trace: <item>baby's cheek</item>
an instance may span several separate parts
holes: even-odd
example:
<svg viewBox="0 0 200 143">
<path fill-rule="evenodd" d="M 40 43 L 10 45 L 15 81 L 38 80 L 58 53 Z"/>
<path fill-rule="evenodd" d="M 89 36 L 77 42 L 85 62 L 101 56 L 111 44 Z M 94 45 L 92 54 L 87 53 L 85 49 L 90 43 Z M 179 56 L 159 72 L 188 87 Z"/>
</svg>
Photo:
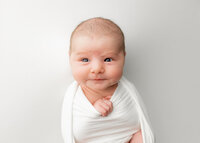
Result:
<svg viewBox="0 0 200 143">
<path fill-rule="evenodd" d="M 115 80 L 119 80 L 121 78 L 123 71 L 124 70 L 120 68 L 116 68 L 116 69 L 111 70 L 109 74 L 111 75 L 109 76 L 112 76 Z"/>
<path fill-rule="evenodd" d="M 77 82 L 81 82 L 86 80 L 85 79 L 89 76 L 87 76 L 87 71 L 83 69 L 78 69 L 78 68 L 72 72 L 74 78 Z"/>
<path fill-rule="evenodd" d="M 76 71 L 72 73 L 74 74 L 73 75 L 76 81 L 77 79 L 78 81 L 83 79 L 83 77 L 84 77 L 82 72 L 80 71 Z"/>
</svg>

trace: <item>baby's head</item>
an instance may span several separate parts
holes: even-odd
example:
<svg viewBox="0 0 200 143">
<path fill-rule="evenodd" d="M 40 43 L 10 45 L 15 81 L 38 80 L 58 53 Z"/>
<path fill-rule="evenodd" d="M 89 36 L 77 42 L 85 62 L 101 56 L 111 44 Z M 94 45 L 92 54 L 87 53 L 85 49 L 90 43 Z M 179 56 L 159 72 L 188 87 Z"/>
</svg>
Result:
<svg viewBox="0 0 200 143">
<path fill-rule="evenodd" d="M 117 84 L 123 74 L 123 70 L 125 58 L 125 50 L 124 35 L 120 28 L 115 23 L 108 19 L 98 17 L 96 18 L 92 18 L 82 22 L 76 27 L 71 36 L 70 43 L 70 48 L 69 52 L 70 62 L 71 67 L 74 78 L 80 85 L 86 86 L 93 89 L 98 89 L 105 90 L 111 88 Z"/>
</svg>

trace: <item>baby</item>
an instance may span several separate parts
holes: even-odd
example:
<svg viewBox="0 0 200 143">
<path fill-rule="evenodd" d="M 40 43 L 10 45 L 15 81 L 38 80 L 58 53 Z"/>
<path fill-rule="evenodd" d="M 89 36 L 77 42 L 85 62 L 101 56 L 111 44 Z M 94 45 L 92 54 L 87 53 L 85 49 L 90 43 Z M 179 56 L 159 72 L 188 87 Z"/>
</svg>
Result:
<svg viewBox="0 0 200 143">
<path fill-rule="evenodd" d="M 72 93 L 74 94 L 72 106 L 73 113 L 72 122 L 72 137 L 75 143 L 141 143 L 143 142 L 139 117 L 135 104 L 128 95 L 129 94 L 122 84 L 120 84 L 120 79 L 122 78 L 126 52 L 125 51 L 124 35 L 120 28 L 115 23 L 108 19 L 97 17 L 96 18 L 92 18 L 82 22 L 76 27 L 71 36 L 70 43 L 69 58 L 73 76 L 78 85 L 77 89 Z"/>
</svg>

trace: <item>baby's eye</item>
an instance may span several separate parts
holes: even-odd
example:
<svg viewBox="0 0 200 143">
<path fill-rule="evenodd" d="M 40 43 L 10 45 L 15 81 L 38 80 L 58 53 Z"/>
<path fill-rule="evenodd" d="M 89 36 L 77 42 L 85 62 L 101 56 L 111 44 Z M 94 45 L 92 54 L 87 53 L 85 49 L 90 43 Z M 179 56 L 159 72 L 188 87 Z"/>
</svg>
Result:
<svg viewBox="0 0 200 143">
<path fill-rule="evenodd" d="M 89 61 L 88 58 L 84 58 L 83 57 L 82 62 L 88 62 Z"/>
<path fill-rule="evenodd" d="M 111 62 L 113 60 L 111 58 L 107 58 L 103 61 L 106 62 Z"/>
</svg>

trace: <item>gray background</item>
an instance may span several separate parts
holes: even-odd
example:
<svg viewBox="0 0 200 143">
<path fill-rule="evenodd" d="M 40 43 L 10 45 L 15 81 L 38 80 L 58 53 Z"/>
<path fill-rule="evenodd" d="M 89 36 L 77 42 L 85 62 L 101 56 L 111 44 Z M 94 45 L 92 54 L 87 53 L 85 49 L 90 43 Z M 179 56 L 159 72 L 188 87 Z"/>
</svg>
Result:
<svg viewBox="0 0 200 143">
<path fill-rule="evenodd" d="M 141 95 L 146 105 L 156 136 L 158 143 L 177 143 L 200 142 L 199 132 L 200 130 L 200 122 L 199 107 L 200 93 L 199 89 L 200 81 L 200 56 L 200 0 L 103 0 L 100 1 L 88 0 L 5 0 L 0 0 L 0 108 L 0 143 L 63 143 L 60 130 L 60 120 L 62 100 L 67 86 L 72 80 L 67 57 L 69 42 L 69 37 L 74 27 L 82 20 L 96 16 L 101 16 L 109 18 L 117 23 L 125 33 L 127 54 L 124 74 L 134 83 Z"/>
</svg>

